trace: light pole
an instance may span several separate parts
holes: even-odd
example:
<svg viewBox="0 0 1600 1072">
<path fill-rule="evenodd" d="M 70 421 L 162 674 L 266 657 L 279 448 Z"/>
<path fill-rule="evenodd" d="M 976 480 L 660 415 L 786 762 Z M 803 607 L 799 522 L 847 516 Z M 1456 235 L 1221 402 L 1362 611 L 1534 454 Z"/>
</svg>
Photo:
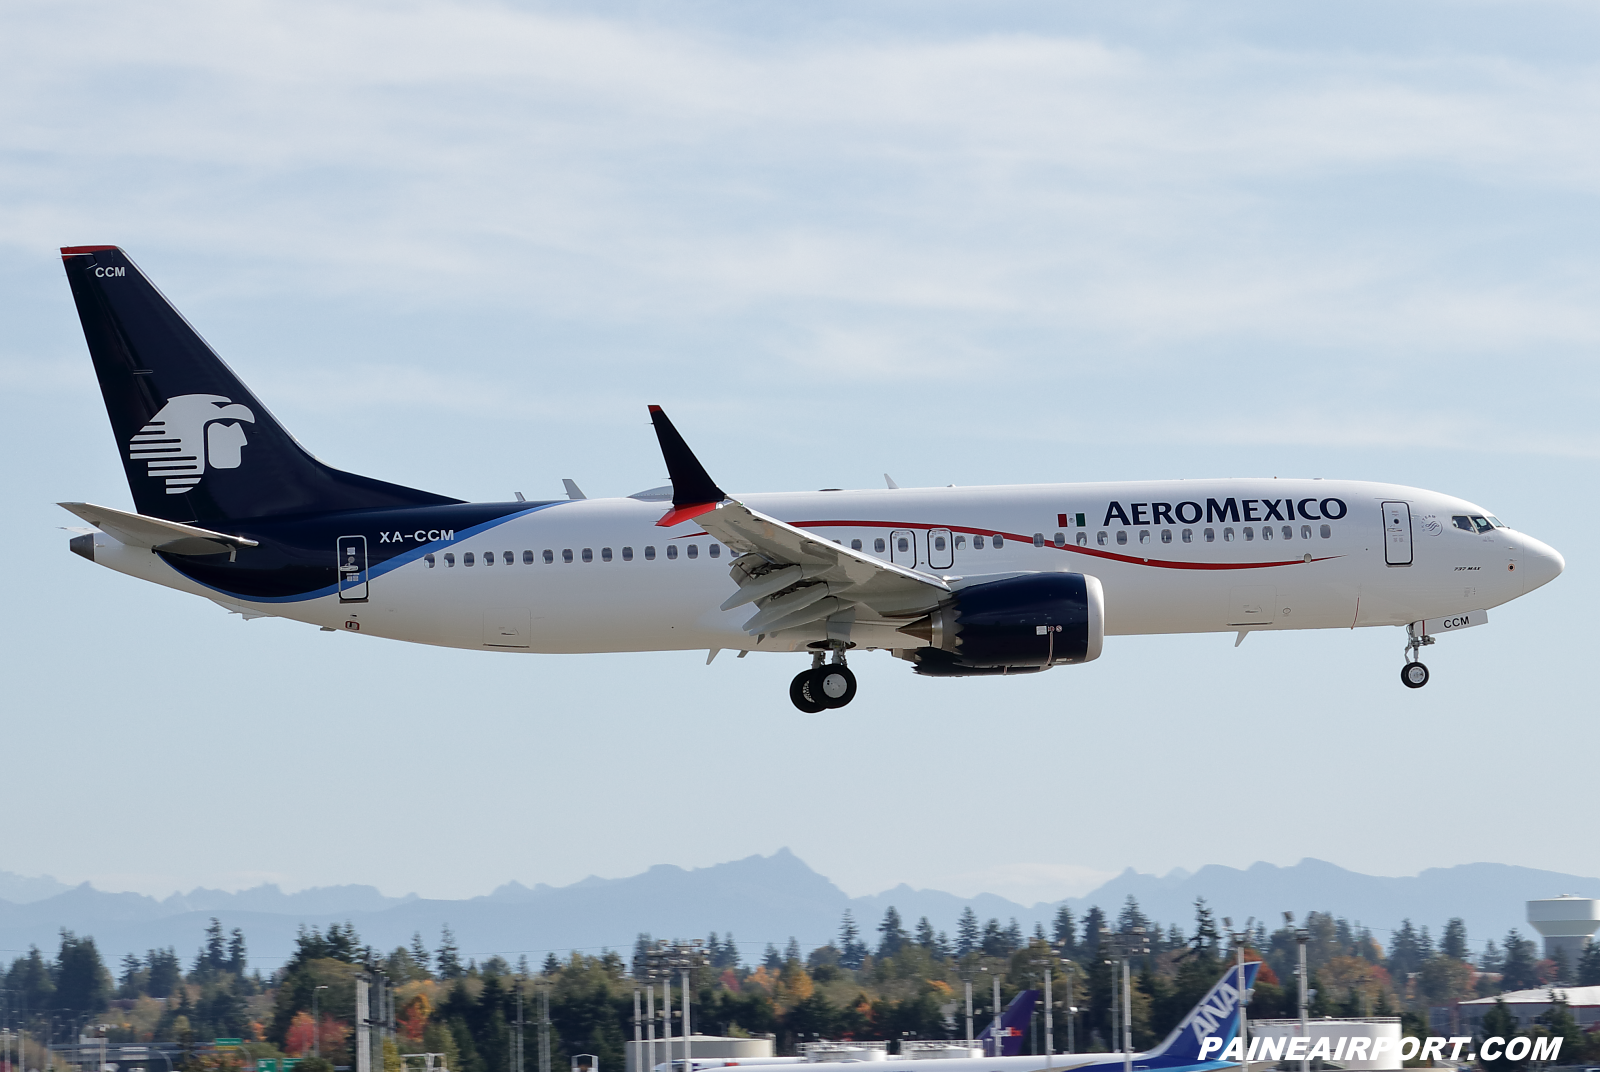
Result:
<svg viewBox="0 0 1600 1072">
<path fill-rule="evenodd" d="M 1000 973 L 998 969 L 992 975 L 993 1009 L 993 1016 L 991 1029 L 992 1043 L 995 1057 L 1004 1056 L 1001 1032 L 1001 988 Z"/>
<path fill-rule="evenodd" d="M 313 1057 L 321 1058 L 320 1046 L 319 992 L 323 989 L 328 989 L 328 985 L 318 985 L 314 987 L 312 998 L 313 1014 Z"/>
<path fill-rule="evenodd" d="M 1133 927 L 1124 931 L 1112 933 L 1107 927 L 1101 929 L 1101 951 L 1103 956 L 1109 954 L 1113 969 L 1111 983 L 1114 996 L 1117 989 L 1117 967 L 1120 962 L 1121 975 L 1122 1049 L 1124 1056 L 1124 1072 L 1132 1072 L 1131 993 L 1130 959 L 1134 957 L 1148 957 L 1151 953 L 1150 937 L 1144 927 Z"/>
<path fill-rule="evenodd" d="M 1253 917 L 1248 918 L 1242 931 L 1233 933 L 1231 917 L 1224 917 L 1223 923 L 1236 947 L 1238 976 L 1240 1015 L 1239 1037 L 1240 1043 L 1241 1065 L 1248 1070 L 1248 1055 L 1247 1008 L 1253 992 L 1245 986 L 1244 955 L 1245 942 L 1249 939 Z"/>
<path fill-rule="evenodd" d="M 1299 1030 L 1300 1036 L 1306 1040 L 1306 1045 L 1309 1050 L 1309 1004 L 1310 996 L 1307 966 L 1307 948 L 1310 938 L 1309 930 L 1303 927 L 1294 929 L 1294 937 L 1298 946 L 1297 988 L 1298 992 Z M 1293 912 L 1284 912 L 1285 923 L 1292 927 L 1294 923 Z M 1309 1072 L 1310 1066 L 1309 1057 L 1301 1060 L 1301 1072 Z"/>
<path fill-rule="evenodd" d="M 1046 1069 L 1053 1067 L 1053 999 L 1052 984 L 1055 958 L 1054 952 L 1049 945 L 1045 944 L 1032 961 L 1033 965 L 1041 969 L 1044 981 L 1044 999 L 1045 1009 L 1044 1014 Z"/>
<path fill-rule="evenodd" d="M 1067 979 L 1067 996 L 1064 1005 L 1064 1011 L 1067 1015 L 1067 1041 L 1066 1054 L 1075 1054 L 1075 1031 L 1076 1017 L 1079 1010 L 1075 1003 L 1075 962 L 1068 959 L 1065 963 Z"/>
</svg>

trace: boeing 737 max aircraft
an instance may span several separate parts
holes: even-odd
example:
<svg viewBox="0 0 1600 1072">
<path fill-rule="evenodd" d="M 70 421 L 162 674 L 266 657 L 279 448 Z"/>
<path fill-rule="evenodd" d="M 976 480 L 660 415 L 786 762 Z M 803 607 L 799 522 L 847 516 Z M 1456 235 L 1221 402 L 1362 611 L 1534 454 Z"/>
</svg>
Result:
<svg viewBox="0 0 1600 1072">
<path fill-rule="evenodd" d="M 329 468 L 299 445 L 117 246 L 66 247 L 62 255 L 137 512 L 79 503 L 61 504 L 95 527 L 70 541 L 79 555 L 122 572 L 213 600 L 247 617 L 276 615 L 365 636 L 492 651 L 563 653 L 695 649 L 807 653 L 812 664 L 792 681 L 791 700 L 805 712 L 846 705 L 857 691 L 847 653 L 882 648 L 931 676 L 1025 673 L 1099 658 L 1106 635 L 1203 632 L 1398 626 L 1408 628 L 1402 682 L 1415 689 L 1429 680 L 1418 653 L 1440 633 L 1485 623 L 1488 610 L 1546 584 L 1565 568 L 1560 554 L 1461 498 L 1399 485 L 1315 479 L 1248 479 L 728 494 L 714 483 L 659 406 L 649 408 L 672 484 L 625 498 L 585 499 L 571 482 L 567 501 L 470 503 Z"/>
</svg>

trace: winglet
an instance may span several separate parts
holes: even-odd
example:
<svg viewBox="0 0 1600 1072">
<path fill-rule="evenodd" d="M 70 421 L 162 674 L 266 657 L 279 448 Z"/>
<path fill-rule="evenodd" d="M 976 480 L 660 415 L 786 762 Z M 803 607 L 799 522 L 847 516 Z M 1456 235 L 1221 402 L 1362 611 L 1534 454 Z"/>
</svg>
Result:
<svg viewBox="0 0 1600 1072">
<path fill-rule="evenodd" d="M 649 409 L 673 488 L 672 510 L 656 523 L 661 527 L 670 527 L 711 510 L 727 496 L 711 479 L 660 406 L 650 405 Z"/>
</svg>

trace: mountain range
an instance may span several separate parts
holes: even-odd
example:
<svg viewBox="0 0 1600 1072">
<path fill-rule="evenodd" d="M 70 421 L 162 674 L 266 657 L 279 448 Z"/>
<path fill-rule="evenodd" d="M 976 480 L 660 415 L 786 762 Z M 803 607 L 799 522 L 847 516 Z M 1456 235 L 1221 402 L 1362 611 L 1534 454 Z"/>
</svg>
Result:
<svg viewBox="0 0 1600 1072">
<path fill-rule="evenodd" d="M 1600 879 L 1487 862 L 1429 869 L 1413 877 L 1371 877 L 1310 857 L 1288 867 L 1258 862 L 1244 870 L 1216 865 L 1158 876 L 1127 870 L 1082 898 L 1026 906 L 989 893 L 968 898 L 902 885 L 878 894 L 852 898 L 785 848 L 774 853 L 691 870 L 663 864 L 621 879 L 588 878 L 564 887 L 508 883 L 483 896 L 454 900 L 386 896 L 370 885 L 343 885 L 285 893 L 273 884 L 235 892 L 201 889 L 160 899 L 0 871 L 0 950 L 23 951 L 33 944 L 51 954 L 63 928 L 94 937 L 109 965 L 126 953 L 173 945 L 186 958 L 193 954 L 211 917 L 244 931 L 254 966 L 270 970 L 291 955 L 298 927 L 350 921 L 364 940 L 382 949 L 406 943 L 418 932 L 431 949 L 448 924 L 465 956 L 543 959 L 547 952 L 628 950 L 641 931 L 659 937 L 701 937 L 712 931 L 734 934 L 747 961 L 756 959 L 767 942 L 781 946 L 793 935 L 807 950 L 835 936 L 843 913 L 850 909 L 868 938 L 888 907 L 895 906 L 909 927 L 926 915 L 936 928 L 953 934 L 960 912 L 970 905 L 980 918 L 1049 923 L 1062 903 L 1079 915 L 1093 904 L 1114 915 L 1131 895 L 1152 920 L 1190 929 L 1197 897 L 1238 923 L 1251 916 L 1275 928 L 1284 912 L 1328 911 L 1371 927 L 1381 944 L 1405 918 L 1438 932 L 1448 917 L 1462 917 L 1473 939 L 1501 938 L 1511 926 L 1528 932 L 1523 901 L 1566 893 L 1600 898 Z"/>
</svg>

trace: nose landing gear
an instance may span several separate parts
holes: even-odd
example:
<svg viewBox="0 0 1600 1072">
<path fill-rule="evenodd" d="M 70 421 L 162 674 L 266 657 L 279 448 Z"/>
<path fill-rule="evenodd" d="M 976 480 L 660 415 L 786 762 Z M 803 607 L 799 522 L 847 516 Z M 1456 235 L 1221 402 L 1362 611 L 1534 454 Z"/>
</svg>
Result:
<svg viewBox="0 0 1600 1072">
<path fill-rule="evenodd" d="M 825 664 L 823 651 L 813 652 L 813 666 L 799 674 L 791 682 L 790 697 L 796 708 L 806 713 L 816 713 L 826 709 L 843 707 L 852 701 L 857 691 L 856 677 L 846 664 L 844 651 L 841 647 L 834 650 L 832 663 Z"/>
<path fill-rule="evenodd" d="M 1405 650 L 1405 662 L 1401 671 L 1401 681 L 1407 688 L 1418 689 L 1426 685 L 1430 678 L 1430 670 L 1419 660 L 1420 648 L 1436 643 L 1434 637 L 1421 632 L 1421 622 L 1408 624 L 1408 638 Z"/>
</svg>

